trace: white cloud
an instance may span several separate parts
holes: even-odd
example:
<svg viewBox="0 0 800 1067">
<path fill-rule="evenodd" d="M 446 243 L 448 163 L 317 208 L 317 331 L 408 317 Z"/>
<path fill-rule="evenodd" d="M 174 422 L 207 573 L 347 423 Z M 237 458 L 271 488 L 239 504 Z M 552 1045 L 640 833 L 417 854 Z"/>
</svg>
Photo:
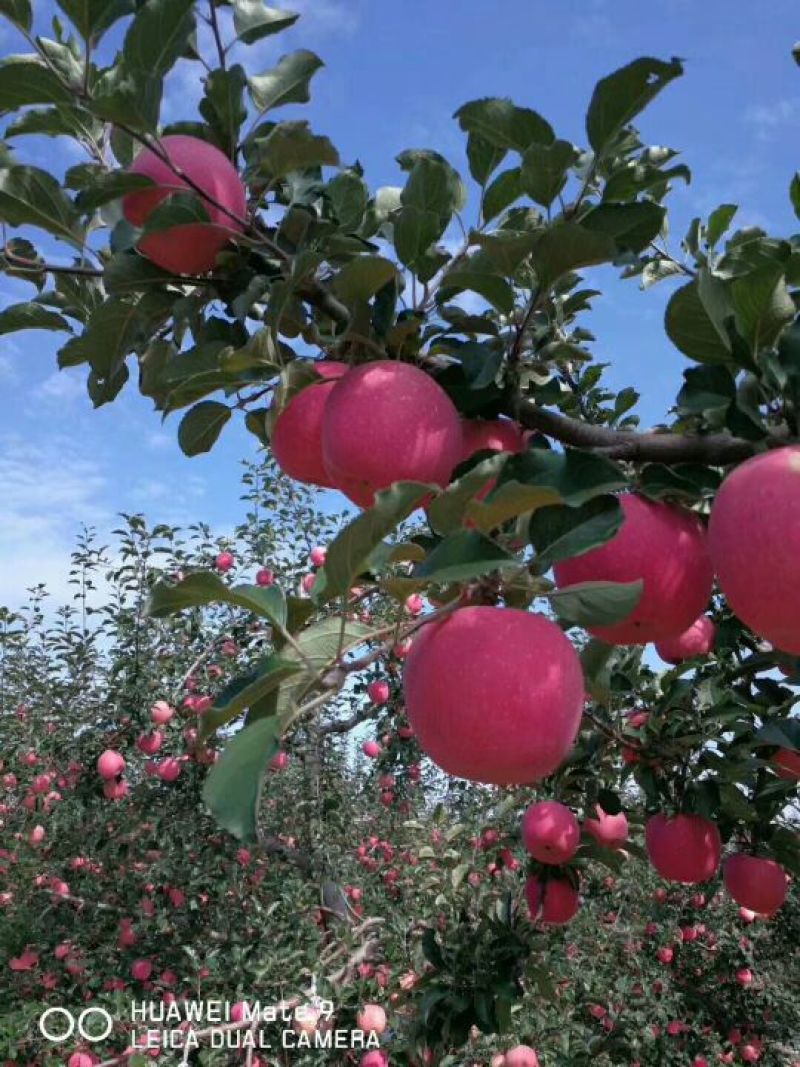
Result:
<svg viewBox="0 0 800 1067">
<path fill-rule="evenodd" d="M 318 37 L 336 35 L 352 35 L 358 27 L 360 20 L 360 14 L 356 0 L 296 0 L 288 6 L 293 10 L 300 12 L 302 17 L 299 27 L 301 32 L 306 30 Z"/>
<path fill-rule="evenodd" d="M 55 436 L 44 442 L 34 443 L 18 435 L 0 437 L 0 482 L 3 486 L 3 506 L 0 510 L 0 557 L 4 561 L 0 573 L 0 603 L 15 607 L 25 601 L 25 589 L 44 582 L 52 594 L 54 606 L 71 599 L 73 591 L 68 582 L 68 570 L 75 534 L 83 524 L 106 527 L 111 517 L 102 502 L 107 482 L 99 463 L 78 449 L 72 441 Z"/>
<path fill-rule="evenodd" d="M 800 98 L 795 97 L 779 99 L 771 104 L 757 104 L 749 106 L 744 114 L 745 121 L 753 127 L 759 140 L 769 140 L 779 135 L 783 128 L 790 126 L 794 126 L 800 117 Z"/>
<path fill-rule="evenodd" d="M 37 398 L 40 399 L 56 401 L 60 404 L 69 403 L 79 400 L 83 402 L 86 398 L 86 390 L 84 378 L 78 373 L 57 370 L 50 374 L 39 386 Z"/>
<path fill-rule="evenodd" d="M 15 362 L 10 355 L 0 354 L 0 382 L 8 384 L 14 384 L 20 381 L 20 375 Z"/>
</svg>

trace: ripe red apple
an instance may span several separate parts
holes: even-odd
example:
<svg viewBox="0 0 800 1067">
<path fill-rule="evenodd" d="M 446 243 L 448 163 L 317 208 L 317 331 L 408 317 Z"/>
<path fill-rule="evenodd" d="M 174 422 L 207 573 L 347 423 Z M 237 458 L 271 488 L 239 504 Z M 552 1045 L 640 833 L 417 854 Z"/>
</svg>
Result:
<svg viewBox="0 0 800 1067">
<path fill-rule="evenodd" d="M 275 582 L 275 576 L 273 571 L 268 568 L 260 568 L 256 575 L 256 585 L 263 587 L 267 587 L 273 585 Z"/>
<path fill-rule="evenodd" d="M 555 583 L 561 588 L 588 581 L 632 582 L 643 580 L 643 589 L 638 605 L 626 619 L 614 625 L 587 627 L 593 635 L 611 644 L 642 644 L 679 636 L 694 622 L 707 605 L 712 590 L 713 572 L 706 545 L 705 529 L 697 516 L 677 506 L 648 500 L 636 494 L 627 494 L 619 497 L 625 518 L 621 529 L 608 543 L 574 558 L 557 563 L 554 567 Z"/>
<path fill-rule="evenodd" d="M 462 442 L 461 461 L 464 461 L 476 453 L 482 451 L 505 452 L 518 453 L 522 451 L 525 443 L 522 430 L 517 423 L 509 419 L 486 420 L 482 419 L 467 419 L 462 422 Z"/>
<path fill-rule="evenodd" d="M 784 748 L 780 748 L 773 756 L 771 761 L 775 768 L 778 777 L 787 780 L 800 780 L 800 752 L 795 751 Z"/>
<path fill-rule="evenodd" d="M 131 965 L 131 975 L 135 980 L 144 982 L 148 980 L 152 972 L 153 966 L 152 962 L 147 959 L 138 959 Z"/>
<path fill-rule="evenodd" d="M 404 609 L 411 617 L 417 617 L 422 614 L 424 607 L 424 601 L 421 595 L 417 593 L 411 593 L 406 599 L 404 603 Z M 408 654 L 406 650 L 406 656 Z"/>
<path fill-rule="evenodd" d="M 522 836 L 524 847 L 536 859 L 545 864 L 560 864 L 568 862 L 574 855 L 580 843 L 580 829 L 574 814 L 564 805 L 555 801 L 541 801 L 530 806 L 524 814 L 522 824 Z"/>
<path fill-rule="evenodd" d="M 795 606 L 800 592 L 800 446 L 795 445 L 760 454 L 739 465 L 725 479 L 713 503 L 709 526 L 709 550 L 720 585 L 732 610 L 749 628 L 784 652 L 800 654 L 800 617 Z"/>
<path fill-rule="evenodd" d="M 217 255 L 228 242 L 232 234 L 241 231 L 247 207 L 245 187 L 230 160 L 216 147 L 200 139 L 183 135 L 168 135 L 159 141 L 170 161 L 200 189 L 217 202 L 218 206 L 202 200 L 211 222 L 188 223 L 150 234 L 139 242 L 140 251 L 164 270 L 177 274 L 195 274 L 208 272 L 215 264 Z M 153 212 L 164 200 L 175 193 L 190 192 L 202 199 L 183 177 L 176 175 L 172 168 L 149 149 L 142 149 L 129 169 L 131 173 L 144 175 L 152 179 L 156 185 L 127 194 L 122 200 L 122 211 L 127 221 L 137 227 L 142 227 Z"/>
<path fill-rule="evenodd" d="M 724 866 L 723 877 L 726 888 L 737 904 L 758 914 L 772 916 L 783 904 L 787 895 L 787 883 L 784 869 L 775 861 L 738 852 L 727 859 Z"/>
<path fill-rule="evenodd" d="M 226 573 L 232 569 L 235 565 L 235 559 L 232 553 L 228 551 L 223 552 L 218 554 L 215 561 L 216 569 L 222 573 Z"/>
<path fill-rule="evenodd" d="M 332 361 L 314 362 L 314 368 L 320 380 L 307 385 L 291 398 L 276 420 L 270 442 L 273 454 L 282 471 L 294 480 L 327 488 L 333 488 L 334 484 L 324 466 L 322 448 L 322 422 L 327 403 L 335 384 L 349 369 L 347 363 Z M 311 552 L 325 553 L 325 549 L 315 549 Z M 312 557 L 312 565 L 321 566 Z"/>
<path fill-rule="evenodd" d="M 365 756 L 371 759 L 374 759 L 381 755 L 382 749 L 379 743 L 373 740 L 367 740 L 362 745 L 362 750 Z"/>
<path fill-rule="evenodd" d="M 151 720 L 157 725 L 167 725 L 175 715 L 175 711 L 167 701 L 159 700 L 154 703 L 150 711 Z"/>
<path fill-rule="evenodd" d="M 67 1062 L 67 1067 L 93 1067 L 98 1062 L 91 1054 L 81 1051 L 77 1051 L 72 1054 Z"/>
<path fill-rule="evenodd" d="M 514 609 L 477 606 L 461 608 L 442 620 L 425 626 L 414 641 L 405 665 L 403 683 L 408 717 L 422 750 L 448 774 L 490 784 L 528 784 L 552 774 L 567 756 L 578 730 L 584 704 L 584 685 L 580 659 L 559 626 L 542 616 Z"/>
<path fill-rule="evenodd" d="M 360 507 L 371 507 L 376 491 L 386 488 L 396 481 L 407 480 L 446 485 L 461 453 L 462 437 L 459 416 L 450 398 L 431 377 L 412 365 L 393 361 L 379 361 L 357 367 L 337 381 L 326 403 L 322 423 L 322 445 L 325 467 L 335 485 Z"/>
<path fill-rule="evenodd" d="M 695 884 L 709 880 L 716 872 L 719 866 L 721 853 L 721 840 L 719 832 L 715 824 L 702 816 L 682 814 L 671 817 L 658 813 L 648 820 L 645 829 L 645 842 L 650 861 L 661 876 L 667 880 L 688 884 Z"/>
<path fill-rule="evenodd" d="M 149 733 L 142 734 L 137 740 L 137 746 L 142 753 L 148 756 L 151 756 L 158 752 L 162 745 L 165 737 L 161 731 L 156 730 Z"/>
<path fill-rule="evenodd" d="M 97 763 L 97 770 L 101 778 L 108 780 L 115 778 L 122 774 L 126 765 L 123 756 L 115 750 L 107 749 L 99 757 Z"/>
<path fill-rule="evenodd" d="M 619 849 L 628 840 L 628 822 L 624 811 L 614 815 L 608 815 L 598 803 L 595 807 L 597 819 L 588 818 L 584 819 L 584 829 L 600 844 L 613 849 Z"/>
<path fill-rule="evenodd" d="M 389 1059 L 388 1054 L 381 1049 L 372 1049 L 364 1054 L 360 1061 L 360 1067 L 389 1067 Z"/>
<path fill-rule="evenodd" d="M 288 767 L 290 760 L 289 754 L 284 751 L 279 751 L 271 760 L 269 765 L 272 770 L 279 771 L 285 770 Z"/>
<path fill-rule="evenodd" d="M 384 704 L 389 700 L 390 692 L 390 687 L 388 681 L 381 679 L 370 682 L 367 688 L 367 694 L 370 700 L 373 704 L 380 705 Z"/>
<path fill-rule="evenodd" d="M 716 627 L 712 619 L 706 615 L 702 615 L 685 631 L 676 637 L 667 639 L 656 644 L 656 651 L 662 660 L 671 664 L 676 664 L 695 657 L 708 655 L 713 649 L 716 637 Z"/>
<path fill-rule="evenodd" d="M 748 968 L 739 968 L 736 973 L 736 980 L 738 984 L 744 987 L 747 987 L 751 985 L 753 981 L 753 972 Z"/>
<path fill-rule="evenodd" d="M 540 1067 L 536 1051 L 532 1047 L 525 1045 L 519 1045 L 509 1050 L 505 1054 L 505 1067 Z"/>
<path fill-rule="evenodd" d="M 327 556 L 327 549 L 322 546 L 316 546 L 311 549 L 309 556 L 309 561 L 312 566 L 321 567 L 325 564 Z"/>
<path fill-rule="evenodd" d="M 358 1029 L 368 1033 L 375 1033 L 379 1035 L 385 1031 L 387 1024 L 386 1012 L 381 1005 L 373 1003 L 367 1003 L 357 1015 L 356 1021 Z"/>
<path fill-rule="evenodd" d="M 531 917 L 553 925 L 563 925 L 571 921 L 579 909 L 580 904 L 578 892 L 571 882 L 563 878 L 550 878 L 545 881 L 532 874 L 525 882 L 525 893 Z"/>
</svg>

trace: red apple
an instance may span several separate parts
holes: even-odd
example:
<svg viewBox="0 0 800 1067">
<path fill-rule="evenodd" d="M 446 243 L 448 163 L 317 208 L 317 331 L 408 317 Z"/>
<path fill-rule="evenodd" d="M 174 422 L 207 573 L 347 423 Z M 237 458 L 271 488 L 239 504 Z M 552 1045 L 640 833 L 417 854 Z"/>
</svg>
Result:
<svg viewBox="0 0 800 1067">
<path fill-rule="evenodd" d="M 713 503 L 709 526 L 709 549 L 719 583 L 731 609 L 751 630 L 785 652 L 800 655 L 800 617 L 796 607 L 800 589 L 800 446 L 794 445 L 760 454 L 739 465 L 725 479 Z"/>
<path fill-rule="evenodd" d="M 524 815 L 522 825 L 522 837 L 525 848 L 536 859 L 545 864 L 562 864 L 567 862 L 574 856 L 580 842 L 580 829 L 574 814 L 564 805 L 555 801 L 542 801 L 529 806 Z"/>
<path fill-rule="evenodd" d="M 107 749 L 99 757 L 97 763 L 97 770 L 101 778 L 108 780 L 115 778 L 122 774 L 126 765 L 123 756 L 115 750 Z"/>
<path fill-rule="evenodd" d="M 671 817 L 659 813 L 649 819 L 645 828 L 645 842 L 650 861 L 661 876 L 668 880 L 686 884 L 694 884 L 706 881 L 713 877 L 719 867 L 721 852 L 721 839 L 716 824 L 701 816 L 682 814 Z"/>
<path fill-rule="evenodd" d="M 546 924 L 563 925 L 571 921 L 579 909 L 580 903 L 578 892 L 569 880 L 562 878 L 548 878 L 546 882 L 532 874 L 525 882 L 525 892 L 532 920 L 539 919 Z"/>
<path fill-rule="evenodd" d="M 737 904 L 758 914 L 772 916 L 783 904 L 787 895 L 787 880 L 783 868 L 775 861 L 738 852 L 727 859 L 724 866 L 723 877 L 726 888 Z"/>
<path fill-rule="evenodd" d="M 217 256 L 233 234 L 242 230 L 247 207 L 245 187 L 230 160 L 216 147 L 198 138 L 182 135 L 168 135 L 159 142 L 171 163 L 220 206 L 208 202 L 152 150 L 146 148 L 141 151 L 129 169 L 130 173 L 140 174 L 152 179 L 155 185 L 127 194 L 122 200 L 122 209 L 127 222 L 141 228 L 153 212 L 165 199 L 176 193 L 193 193 L 201 200 L 210 220 L 179 225 L 147 235 L 138 242 L 140 251 L 164 270 L 177 274 L 195 274 L 208 272 L 215 264 Z"/>
<path fill-rule="evenodd" d="M 334 484 L 324 466 L 322 450 L 322 424 L 326 405 L 337 380 L 343 377 L 349 369 L 347 363 L 332 361 L 319 361 L 313 365 L 320 380 L 309 384 L 292 396 L 275 421 L 270 443 L 274 457 L 283 472 L 295 480 L 305 483 L 333 489 Z M 311 553 L 324 553 L 325 549 L 315 548 Z M 312 557 L 312 565 L 321 566 Z"/>
<path fill-rule="evenodd" d="M 705 615 L 701 615 L 686 631 L 676 637 L 667 639 L 656 644 L 656 651 L 662 660 L 671 664 L 677 664 L 692 658 L 708 655 L 713 649 L 716 636 L 716 627 L 712 619 Z"/>
<path fill-rule="evenodd" d="M 477 606 L 461 608 L 442 620 L 424 627 L 415 640 L 405 664 L 403 683 L 408 717 L 422 750 L 448 774 L 481 782 L 502 785 L 531 783 L 552 774 L 568 755 L 579 727 L 584 703 L 584 685 L 580 659 L 559 626 L 542 616 L 514 609 Z"/>
<path fill-rule="evenodd" d="M 359 366 L 337 381 L 327 401 L 322 422 L 322 445 L 325 467 L 335 485 L 360 507 L 371 507 L 375 492 L 403 479 L 445 486 L 461 455 L 462 439 L 460 420 L 452 401 L 432 377 L 410 364 L 391 361 L 380 361 Z"/>
<path fill-rule="evenodd" d="M 584 819 L 584 829 L 600 844 L 610 848 L 618 849 L 628 840 L 628 822 L 624 811 L 614 815 L 608 815 L 598 803 L 595 807 L 597 819 L 588 818 Z"/>
<path fill-rule="evenodd" d="M 619 497 L 625 518 L 621 529 L 608 543 L 574 558 L 557 563 L 554 567 L 555 583 L 562 588 L 589 581 L 633 582 L 641 580 L 644 585 L 638 605 L 626 619 L 613 625 L 587 627 L 593 635 L 611 644 L 642 644 L 679 636 L 694 622 L 706 606 L 712 591 L 713 572 L 706 545 L 705 529 L 697 516 L 677 506 L 648 500 L 634 493 Z"/>
</svg>

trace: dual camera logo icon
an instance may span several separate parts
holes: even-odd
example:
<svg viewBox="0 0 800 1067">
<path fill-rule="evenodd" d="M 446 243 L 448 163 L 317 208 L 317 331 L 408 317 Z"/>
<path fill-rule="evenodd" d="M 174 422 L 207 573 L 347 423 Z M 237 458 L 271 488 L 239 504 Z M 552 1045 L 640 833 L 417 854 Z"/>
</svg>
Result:
<svg viewBox="0 0 800 1067">
<path fill-rule="evenodd" d="M 53 1043 L 62 1043 L 70 1039 L 76 1031 L 83 1040 L 92 1043 L 103 1041 L 111 1034 L 114 1025 L 112 1017 L 106 1010 L 96 1006 L 92 1006 L 82 1010 L 77 1016 L 63 1007 L 52 1007 L 45 1010 L 39 1018 L 38 1023 L 40 1031 L 44 1038 Z"/>
</svg>

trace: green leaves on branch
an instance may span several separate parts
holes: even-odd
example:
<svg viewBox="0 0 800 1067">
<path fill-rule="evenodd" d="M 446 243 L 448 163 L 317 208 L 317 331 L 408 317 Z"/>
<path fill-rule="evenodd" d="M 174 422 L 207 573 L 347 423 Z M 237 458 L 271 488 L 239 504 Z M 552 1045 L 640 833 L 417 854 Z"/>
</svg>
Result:
<svg viewBox="0 0 800 1067">
<path fill-rule="evenodd" d="M 226 404 L 211 400 L 205 400 L 198 403 L 188 410 L 182 418 L 178 430 L 178 442 L 185 455 L 192 456 L 207 452 L 213 447 L 232 415 L 232 411 Z"/>
<path fill-rule="evenodd" d="M 57 180 L 45 171 L 33 166 L 16 165 L 0 171 L 0 218 L 10 226 L 32 225 L 81 249 L 83 245 L 83 235 L 78 214 L 73 204 L 62 190 Z"/>
<path fill-rule="evenodd" d="M 291 103 L 307 103 L 310 99 L 310 81 L 314 74 L 325 64 L 313 51 L 299 50 L 282 57 L 274 68 L 260 75 L 252 76 L 248 79 L 250 94 L 257 109 L 262 113 Z"/>
<path fill-rule="evenodd" d="M 529 524 L 529 539 L 536 552 L 536 571 L 543 575 L 554 563 L 583 554 L 608 542 L 622 528 L 623 514 L 617 497 L 612 495 L 595 496 L 585 503 L 576 507 L 556 506 L 545 506 L 534 511 Z"/>
<path fill-rule="evenodd" d="M 133 12 L 135 8 L 134 0 L 57 0 L 58 6 L 69 18 L 84 40 L 91 38 L 96 40 L 119 19 Z"/>
<path fill-rule="evenodd" d="M 583 626 L 605 626 L 614 624 L 627 618 L 636 607 L 642 594 L 643 582 L 640 580 L 632 583 L 594 582 L 579 583 L 547 595 L 551 605 L 561 619 L 567 623 Z"/>
<path fill-rule="evenodd" d="M 37 56 L 15 56 L 0 62 L 0 113 L 14 111 L 21 107 L 39 104 L 52 104 L 68 106 L 72 103 L 72 93 L 57 74 Z"/>
<path fill-rule="evenodd" d="M 306 121 L 298 121 L 279 123 L 266 138 L 260 139 L 256 142 L 257 153 L 255 167 L 259 173 L 274 179 L 285 175 L 292 171 L 321 166 L 339 166 L 338 151 L 326 136 L 313 134 Z"/>
<path fill-rule="evenodd" d="M 510 149 L 523 154 L 533 143 L 548 145 L 555 141 L 555 134 L 549 123 L 535 111 L 514 105 L 510 100 L 498 98 L 483 98 L 462 105 L 455 113 L 461 129 L 468 133 L 479 135 L 486 143 L 500 149 Z"/>
<path fill-rule="evenodd" d="M 201 717 L 199 735 L 201 742 L 214 734 L 218 729 L 227 724 L 278 690 L 282 683 L 304 670 L 302 663 L 276 655 L 271 655 L 259 661 L 253 669 L 247 673 L 234 678 L 216 698 L 211 709 Z"/>
<path fill-rule="evenodd" d="M 580 507 L 594 498 L 624 489 L 628 486 L 628 481 L 621 468 L 604 458 L 566 447 L 562 453 L 543 449 L 531 449 L 507 460 L 497 485 L 484 501 L 475 500 L 467 506 L 466 515 L 482 530 L 487 531 L 516 516 L 549 505 L 565 504 L 574 508 Z"/>
<path fill-rule="evenodd" d="M 214 573 L 202 571 L 190 574 L 176 584 L 161 582 L 155 585 L 151 593 L 148 609 L 150 617 L 163 618 L 191 608 L 204 607 L 212 604 L 223 603 L 246 610 L 280 627 L 286 626 L 286 600 L 281 590 L 275 586 L 263 587 L 247 584 L 230 586 Z"/>
<path fill-rule="evenodd" d="M 209 771 L 203 789 L 203 799 L 219 824 L 240 840 L 250 842 L 257 840 L 257 812 L 267 765 L 278 749 L 279 723 L 274 716 L 255 722 L 243 729 L 228 743 L 219 760 Z"/>
<path fill-rule="evenodd" d="M 299 19 L 299 14 L 269 6 L 261 0 L 233 0 L 234 28 L 238 39 L 249 45 L 268 36 L 278 33 L 292 26 Z"/>
<path fill-rule="evenodd" d="M 596 85 L 586 117 L 586 129 L 591 147 L 599 156 L 613 142 L 616 137 L 658 94 L 668 84 L 684 72 L 681 60 L 674 58 L 669 62 L 646 57 L 636 60 L 604 78 Z"/>
<path fill-rule="evenodd" d="M 23 302 L 9 305 L 0 312 L 0 335 L 28 329 L 41 329 L 72 332 L 68 321 L 61 315 L 33 302 Z"/>
<path fill-rule="evenodd" d="M 323 602 L 348 592 L 358 576 L 370 567 L 371 558 L 387 536 L 425 500 L 437 488 L 426 484 L 410 482 L 399 482 L 377 494 L 375 505 L 364 511 L 341 531 L 329 546 L 325 565 L 317 574 L 313 590 L 314 601 Z"/>
<path fill-rule="evenodd" d="M 415 578 L 438 584 L 446 584 L 471 580 L 504 569 L 519 567 L 518 560 L 480 532 L 472 530 L 459 530 L 450 534 L 436 546 L 426 559 L 414 569 Z"/>
<path fill-rule="evenodd" d="M 30 31 L 32 26 L 32 9 L 31 0 L 0 0 L 0 15 L 8 19 L 17 26 L 26 31 Z"/>
</svg>

